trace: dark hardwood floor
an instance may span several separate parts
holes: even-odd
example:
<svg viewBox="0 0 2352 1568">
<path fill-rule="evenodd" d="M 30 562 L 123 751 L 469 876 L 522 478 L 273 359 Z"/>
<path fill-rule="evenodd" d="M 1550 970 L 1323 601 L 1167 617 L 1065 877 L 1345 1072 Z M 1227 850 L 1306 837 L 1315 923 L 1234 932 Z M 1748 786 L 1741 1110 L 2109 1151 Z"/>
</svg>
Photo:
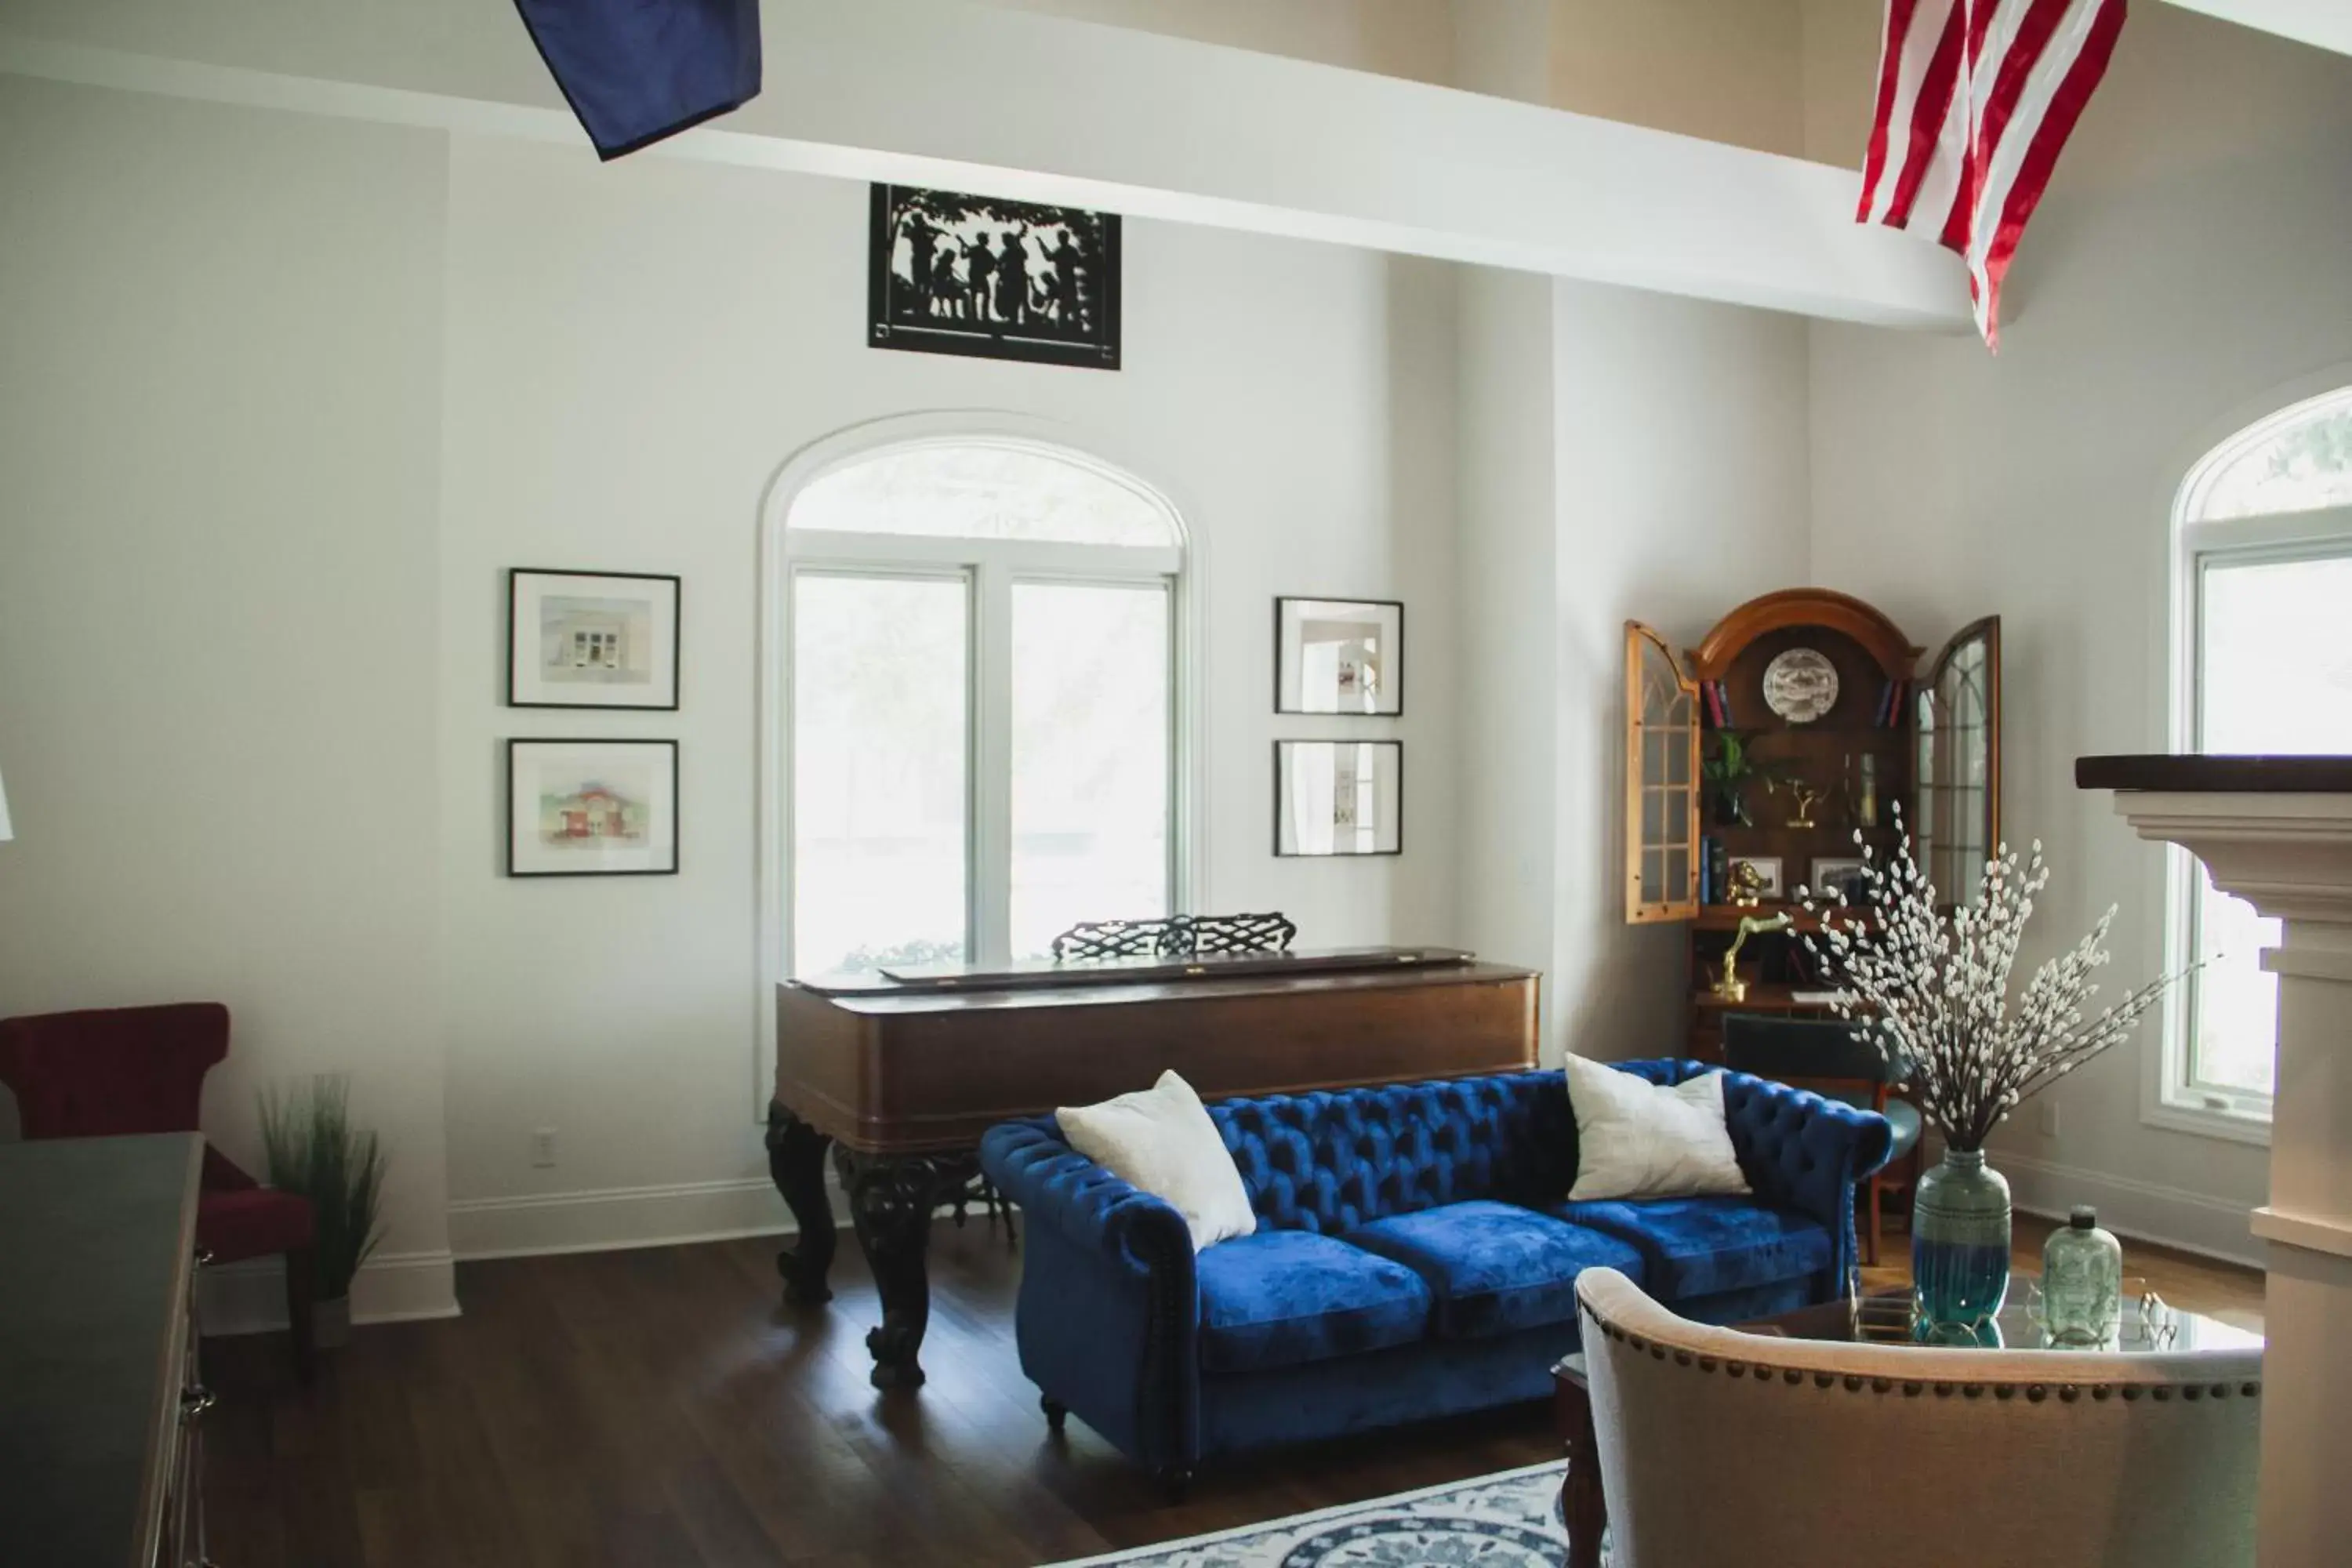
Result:
<svg viewBox="0 0 2352 1568">
<path fill-rule="evenodd" d="M 783 1308 L 769 1241 L 757 1240 L 460 1265 L 458 1320 L 362 1328 L 306 1392 L 294 1384 L 282 1334 L 207 1341 L 206 1370 L 223 1402 L 207 1419 L 211 1555 L 226 1568 L 497 1568 L 792 1563 L 859 1568 L 931 1563 L 1032 1565 L 1218 1529 L 1556 1458 L 1549 1408 L 1540 1405 L 1254 1458 L 1209 1472 L 1179 1507 L 1075 1419 L 1063 1439 L 1049 1435 L 1011 1343 L 1017 1260 L 977 1218 L 936 1228 L 927 1388 L 886 1396 L 869 1387 L 863 1336 L 878 1310 L 855 1244 L 843 1246 L 829 1309 Z M 2128 1266 L 2175 1303 L 2259 1325 L 2263 1283 L 2247 1272 L 2134 1247 Z M 2039 1246 L 2042 1226 L 2026 1221 L 2020 1261 Z M 1895 1229 L 1890 1262 L 1908 1245 Z"/>
</svg>

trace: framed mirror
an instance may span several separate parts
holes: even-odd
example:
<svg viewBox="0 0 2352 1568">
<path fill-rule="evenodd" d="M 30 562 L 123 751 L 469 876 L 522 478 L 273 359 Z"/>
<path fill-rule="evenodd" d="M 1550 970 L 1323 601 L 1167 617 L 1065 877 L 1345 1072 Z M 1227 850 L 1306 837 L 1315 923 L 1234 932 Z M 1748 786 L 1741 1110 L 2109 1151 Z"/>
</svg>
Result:
<svg viewBox="0 0 2352 1568">
<path fill-rule="evenodd" d="M 1347 601 L 1283 597 L 1276 600 L 1276 713 L 1340 713 L 1394 717 L 1402 713 L 1403 605 L 1390 601 Z"/>
<path fill-rule="evenodd" d="M 1281 858 L 1401 854 L 1402 846 L 1402 742 L 1396 742 L 1276 741 L 1276 854 Z"/>
</svg>

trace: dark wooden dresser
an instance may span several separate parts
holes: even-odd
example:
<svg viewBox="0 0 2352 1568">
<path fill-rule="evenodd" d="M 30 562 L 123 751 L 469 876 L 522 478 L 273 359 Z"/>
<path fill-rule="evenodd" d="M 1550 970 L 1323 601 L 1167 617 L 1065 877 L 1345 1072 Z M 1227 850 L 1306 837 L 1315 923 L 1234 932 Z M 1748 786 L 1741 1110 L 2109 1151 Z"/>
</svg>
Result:
<svg viewBox="0 0 2352 1568">
<path fill-rule="evenodd" d="M 53 1568 L 171 1568 L 203 1559 L 196 1419 L 211 1400 L 198 1383 L 192 1292 L 203 1139 L 195 1133 L 0 1144 L 0 1562 Z"/>
</svg>

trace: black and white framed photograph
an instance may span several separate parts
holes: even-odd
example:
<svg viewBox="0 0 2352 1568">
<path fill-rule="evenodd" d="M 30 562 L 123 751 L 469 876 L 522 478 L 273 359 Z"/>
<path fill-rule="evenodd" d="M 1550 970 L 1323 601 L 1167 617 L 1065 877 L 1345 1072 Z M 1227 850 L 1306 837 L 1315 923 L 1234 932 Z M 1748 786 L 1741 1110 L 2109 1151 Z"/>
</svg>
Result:
<svg viewBox="0 0 2352 1568">
<path fill-rule="evenodd" d="M 670 875 L 678 870 L 678 743 L 673 740 L 514 739 L 508 741 L 508 875 L 511 877 Z"/>
<path fill-rule="evenodd" d="M 1281 741 L 1276 742 L 1276 854 L 1281 858 L 1400 854 L 1402 847 L 1402 743 L 1398 742 Z"/>
<path fill-rule="evenodd" d="M 1276 601 L 1276 711 L 1279 713 L 1328 713 L 1394 716 L 1402 713 L 1402 653 L 1403 605 L 1397 602 L 1280 597 Z"/>
<path fill-rule="evenodd" d="M 1120 218 L 1115 214 L 877 183 L 872 186 L 869 249 L 869 342 L 876 347 L 1112 370 L 1120 368 Z"/>
<path fill-rule="evenodd" d="M 1869 886 L 1866 862 L 1859 858 L 1835 857 L 1816 857 L 1811 863 L 1809 888 L 1814 895 L 1826 899 L 1841 893 L 1849 906 L 1866 905 Z"/>
<path fill-rule="evenodd" d="M 509 573 L 508 704 L 518 707 L 676 710 L 679 705 L 680 578 L 673 575 L 517 568 Z"/>
</svg>

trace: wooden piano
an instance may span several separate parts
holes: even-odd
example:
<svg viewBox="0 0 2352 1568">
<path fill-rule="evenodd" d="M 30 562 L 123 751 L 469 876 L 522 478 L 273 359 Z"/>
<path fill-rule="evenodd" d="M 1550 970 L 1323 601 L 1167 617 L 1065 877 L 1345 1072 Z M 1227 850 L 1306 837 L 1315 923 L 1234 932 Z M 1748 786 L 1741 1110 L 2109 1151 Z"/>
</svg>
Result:
<svg viewBox="0 0 2352 1568">
<path fill-rule="evenodd" d="M 839 980 L 787 982 L 778 987 L 776 1076 L 767 1138 L 772 1174 L 798 1222 L 798 1241 L 777 1259 L 789 1300 L 823 1303 L 836 1237 L 823 1176 L 828 1146 L 882 1300 L 883 1322 L 867 1335 L 877 1387 L 916 1387 L 929 1306 L 925 1256 L 932 1212 L 972 1180 L 980 1136 L 995 1123 L 1150 1087 L 1163 1069 L 1175 1068 L 1206 1099 L 1484 1074 L 1531 1068 L 1538 1047 L 1538 976 L 1447 949 L 1375 948 L 1328 952 L 1266 952 L 913 970 Z"/>
</svg>

